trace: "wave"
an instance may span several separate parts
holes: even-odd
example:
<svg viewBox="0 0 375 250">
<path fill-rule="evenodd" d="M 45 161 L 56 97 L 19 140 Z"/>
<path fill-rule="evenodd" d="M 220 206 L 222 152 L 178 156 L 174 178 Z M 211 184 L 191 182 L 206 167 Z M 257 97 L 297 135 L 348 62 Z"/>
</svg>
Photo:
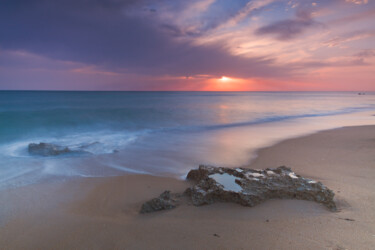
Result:
<svg viewBox="0 0 375 250">
<path fill-rule="evenodd" d="M 343 108 L 339 110 L 316 113 L 308 113 L 293 115 L 270 115 L 260 118 L 247 121 L 230 123 L 203 125 L 199 125 L 171 127 L 148 129 L 144 129 L 136 131 L 123 131 L 109 129 L 103 130 L 95 130 L 84 132 L 73 131 L 67 135 L 61 136 L 48 136 L 23 138 L 13 142 L 0 145 L 0 154 L 15 157 L 35 157 L 28 154 L 27 148 L 30 143 L 36 143 L 43 142 L 50 143 L 69 148 L 73 150 L 83 150 L 88 153 L 96 155 L 113 153 L 124 148 L 131 143 L 136 141 L 140 137 L 149 134 L 176 132 L 178 133 L 193 132 L 202 132 L 210 130 L 214 130 L 247 126 L 257 125 L 265 123 L 281 122 L 287 120 L 306 118 L 330 116 L 354 113 L 358 112 L 374 110 L 374 106 L 368 106 Z M 67 155 L 66 157 L 71 157 L 74 155 Z M 82 131 L 81 127 L 78 131 Z"/>
<path fill-rule="evenodd" d="M 175 128 L 159 129 L 165 131 L 176 131 L 180 130 L 187 131 L 195 131 L 212 130 L 230 128 L 257 125 L 265 123 L 280 122 L 280 121 L 298 119 L 304 118 L 321 117 L 340 115 L 349 114 L 368 111 L 374 110 L 375 106 L 371 105 L 371 106 L 360 107 L 356 107 L 344 108 L 339 110 L 319 113 L 309 113 L 294 115 L 286 115 L 282 116 L 278 115 L 270 116 L 265 117 L 251 120 L 242 122 L 229 123 L 221 124 L 210 125 L 196 126 L 186 126 Z"/>
<path fill-rule="evenodd" d="M 96 155 L 101 154 L 109 154 L 120 150 L 130 143 L 134 142 L 140 135 L 145 133 L 148 131 L 137 132 L 139 133 L 106 131 L 91 131 L 93 132 L 77 133 L 73 133 L 62 137 L 51 136 L 24 138 L 21 140 L 9 143 L 6 143 L 0 146 L 0 154 L 13 157 L 36 157 L 29 154 L 27 149 L 29 144 L 43 142 L 55 144 L 63 147 L 67 147 L 73 150 L 83 150 L 88 153 Z"/>
</svg>

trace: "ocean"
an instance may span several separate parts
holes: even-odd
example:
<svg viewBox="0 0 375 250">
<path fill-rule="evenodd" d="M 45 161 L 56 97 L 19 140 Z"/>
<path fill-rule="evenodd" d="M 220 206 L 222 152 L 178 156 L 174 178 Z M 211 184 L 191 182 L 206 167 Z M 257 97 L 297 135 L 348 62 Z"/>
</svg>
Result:
<svg viewBox="0 0 375 250">
<path fill-rule="evenodd" d="M 9 188 L 47 181 L 61 181 L 71 178 L 84 178 L 123 175 L 124 174 L 148 174 L 183 178 L 189 170 L 203 164 L 231 167 L 246 166 L 253 160 L 259 148 L 266 147 L 285 139 L 310 134 L 317 131 L 345 126 L 375 124 L 375 93 L 368 93 L 361 95 L 355 92 L 93 92 L 45 91 L 0 91 L 0 188 Z M 41 142 L 50 143 L 73 149 L 83 149 L 86 154 L 66 154 L 55 156 L 41 156 L 29 154 L 28 144 Z"/>
</svg>

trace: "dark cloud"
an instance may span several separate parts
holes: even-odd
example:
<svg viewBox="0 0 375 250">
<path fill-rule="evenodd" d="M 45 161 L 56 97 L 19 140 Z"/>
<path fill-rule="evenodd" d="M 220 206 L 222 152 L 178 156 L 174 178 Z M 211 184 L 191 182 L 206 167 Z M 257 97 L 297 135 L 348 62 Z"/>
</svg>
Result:
<svg viewBox="0 0 375 250">
<path fill-rule="evenodd" d="M 354 55 L 361 58 L 368 58 L 375 57 L 375 49 L 365 49 L 367 50 L 363 50 L 359 52 L 356 54 Z"/>
<path fill-rule="evenodd" d="M 273 35 L 279 40 L 288 40 L 292 39 L 296 37 L 302 33 L 308 28 L 316 24 L 316 22 L 312 19 L 310 10 L 301 9 L 297 9 L 296 13 L 296 17 L 293 19 L 288 19 L 275 22 L 269 25 L 264 26 L 257 29 L 255 33 L 258 35 L 269 35 L 267 34 Z"/>
<path fill-rule="evenodd" d="M 305 69 L 311 69 L 320 68 L 333 67 L 337 68 L 338 67 L 348 67 L 361 66 L 365 66 L 370 65 L 369 63 L 365 62 L 364 58 L 352 57 L 346 57 L 348 58 L 344 58 L 339 61 L 335 61 L 313 60 L 308 60 L 292 63 L 288 65 L 291 70 L 295 71 L 295 72 L 300 70 L 305 71 L 307 70 Z"/>
<path fill-rule="evenodd" d="M 160 23 L 153 22 L 143 16 L 134 14 L 134 7 L 144 12 L 144 6 L 151 6 L 150 8 L 158 12 L 157 8 L 152 7 L 152 1 L 118 0 L 63 0 L 57 1 L 45 0 L 23 1 L 3 0 L 0 4 L 0 47 L 5 50 L 24 50 L 50 58 L 91 64 L 116 71 L 124 71 L 142 74 L 195 75 L 193 74 L 230 75 L 241 77 L 262 76 L 279 76 L 287 73 L 284 69 L 273 66 L 273 60 L 261 58 L 245 58 L 232 56 L 219 46 L 194 46 L 188 42 L 177 42 L 174 35 L 162 31 Z M 164 26 L 173 31 L 173 26 Z"/>
<path fill-rule="evenodd" d="M 175 36 L 197 37 L 204 34 L 209 31 L 216 28 L 237 15 L 243 10 L 250 1 L 251 0 L 235 0 L 231 1 L 225 0 L 216 0 L 206 5 L 204 10 L 197 7 L 199 9 L 191 9 L 191 16 L 187 18 L 186 23 L 179 27 L 173 22 L 173 18 L 168 18 L 171 19 L 161 23 L 161 27 Z M 189 1 L 179 0 L 149 0 L 146 5 L 148 6 L 145 10 L 150 10 L 154 8 L 154 12 L 158 11 L 161 16 L 164 10 L 174 14 L 177 19 L 179 18 L 178 14 L 187 10 L 193 5 L 204 2 L 200 0 L 193 0 Z M 133 9 L 136 13 L 138 11 Z M 136 5 L 140 6 L 141 4 Z"/>
<path fill-rule="evenodd" d="M 245 7 L 249 0 L 237 0 L 233 1 L 221 0 L 216 0 L 213 4 L 212 3 L 202 16 L 201 21 L 202 25 L 200 25 L 197 31 L 196 30 L 197 34 L 201 34 L 216 28 L 223 23 L 234 17 Z"/>
</svg>

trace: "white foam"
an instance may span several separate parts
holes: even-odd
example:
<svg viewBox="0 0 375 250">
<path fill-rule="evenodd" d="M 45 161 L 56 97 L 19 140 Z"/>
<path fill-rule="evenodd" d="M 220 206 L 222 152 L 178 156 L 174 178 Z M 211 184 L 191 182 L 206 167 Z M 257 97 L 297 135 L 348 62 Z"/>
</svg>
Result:
<svg viewBox="0 0 375 250">
<path fill-rule="evenodd" d="M 107 164 L 108 167 L 118 170 L 123 171 L 128 173 L 141 174 L 150 174 L 150 173 L 145 171 L 139 170 L 137 170 L 133 169 L 118 165 L 112 164 Z"/>
<path fill-rule="evenodd" d="M 81 133 L 60 138 L 56 140 L 52 141 L 52 143 L 56 143 L 57 145 L 61 145 L 66 146 L 74 150 L 83 150 L 93 154 L 104 154 L 113 153 L 114 151 L 122 148 L 128 144 L 136 140 L 138 136 L 136 134 L 125 132 L 118 132 L 114 133 L 113 131 L 100 131 L 102 132 L 88 133 Z"/>
<path fill-rule="evenodd" d="M 222 174 L 215 174 L 209 175 L 209 178 L 211 178 L 215 180 L 218 183 L 223 186 L 223 189 L 227 191 L 237 192 L 241 192 L 242 191 L 242 187 L 235 182 L 237 178 L 235 176 L 227 174 L 228 173 L 224 173 Z"/>
<path fill-rule="evenodd" d="M 247 177 L 251 176 L 254 177 L 266 177 L 262 174 L 258 173 L 247 173 Z"/>
<path fill-rule="evenodd" d="M 0 149 L 1 154 L 5 156 L 18 157 L 29 157 L 27 150 L 28 142 L 24 141 L 17 141 L 19 142 L 8 143 L 10 144 L 5 144 L 0 147 L 1 151 Z"/>
<path fill-rule="evenodd" d="M 289 176 L 294 179 L 298 179 L 298 178 L 294 172 L 290 172 L 292 173 L 289 173 Z"/>
<path fill-rule="evenodd" d="M 12 179 L 16 178 L 20 176 L 25 175 L 34 171 L 36 170 L 34 169 L 22 169 L 20 170 L 14 171 L 6 173 L 7 174 L 1 173 L 4 177 L 0 178 L 0 183 L 3 183 Z"/>
<path fill-rule="evenodd" d="M 124 132 L 102 131 L 100 132 L 92 132 L 72 134 L 66 136 L 56 137 L 54 136 L 48 137 L 28 138 L 23 140 L 1 145 L 0 148 L 0 154 L 5 156 L 18 157 L 33 157 L 28 154 L 27 148 L 30 143 L 36 143 L 43 142 L 50 143 L 66 147 L 68 147 L 73 150 L 83 150 L 90 153 L 95 154 L 108 154 L 112 153 L 116 150 L 123 148 L 130 143 L 134 141 L 138 138 L 138 134 L 134 133 Z"/>
</svg>

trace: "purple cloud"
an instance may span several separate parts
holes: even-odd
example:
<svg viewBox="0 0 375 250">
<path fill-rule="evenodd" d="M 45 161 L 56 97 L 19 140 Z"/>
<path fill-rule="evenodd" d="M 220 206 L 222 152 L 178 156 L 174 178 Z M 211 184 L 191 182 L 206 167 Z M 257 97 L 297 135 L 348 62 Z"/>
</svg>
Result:
<svg viewBox="0 0 375 250">
<path fill-rule="evenodd" d="M 78 62 L 97 66 L 114 71 L 127 72 L 149 75 L 181 75 L 188 76 L 198 74 L 223 75 L 232 75 L 240 77 L 265 76 L 278 76 L 285 75 L 287 69 L 274 66 L 273 60 L 256 57 L 248 58 L 233 56 L 219 46 L 197 46 L 187 42 L 177 41 L 174 36 L 162 30 L 160 23 L 155 23 L 141 15 L 128 14 L 129 10 L 134 14 L 134 8 L 139 8 L 143 12 L 142 1 L 103 1 L 99 0 L 91 1 L 89 5 L 86 0 L 79 0 L 53 1 L 40 0 L 36 1 L 3 1 L 0 11 L 0 48 L 7 50 L 23 50 L 50 58 Z"/>
<path fill-rule="evenodd" d="M 255 34 L 260 35 L 273 35 L 276 39 L 281 40 L 290 40 L 294 38 L 303 33 L 306 29 L 311 27 L 317 24 L 312 18 L 310 10 L 306 9 L 299 8 L 296 12 L 296 17 L 293 19 L 289 19 L 278 21 L 268 25 L 261 27 L 256 30 Z"/>
<path fill-rule="evenodd" d="M 374 15 L 372 2 L 365 5 L 360 5 L 340 0 L 330 0 L 317 2 L 309 0 L 297 1 L 264 0 L 190 0 L 16 0 L 2 0 L 0 6 L 0 89 L 17 83 L 21 87 L 25 85 L 22 80 L 40 87 L 42 82 L 55 83 L 64 87 L 65 82 L 73 83 L 68 88 L 79 87 L 79 81 L 85 82 L 85 89 L 104 88 L 103 86 L 129 84 L 129 89 L 138 89 L 146 81 L 150 80 L 143 88 L 156 81 L 174 83 L 176 79 L 182 79 L 179 84 L 187 84 L 186 78 L 197 79 L 198 74 L 212 78 L 226 76 L 237 78 L 278 78 L 291 79 L 303 70 L 331 67 L 333 61 L 337 66 L 354 65 L 366 65 L 372 61 L 366 58 L 373 54 L 369 52 L 353 57 L 360 49 L 372 49 L 374 36 L 370 20 Z M 302 35 L 309 30 L 324 25 L 326 31 L 305 39 Z M 341 55 L 344 46 L 347 51 L 344 63 L 334 61 Z M 284 43 L 278 43 L 258 36 L 271 36 Z M 363 34 L 356 34 L 358 27 L 367 32 Z M 292 39 L 302 37 L 297 41 Z M 350 48 L 355 43 L 356 48 Z"/>
</svg>

